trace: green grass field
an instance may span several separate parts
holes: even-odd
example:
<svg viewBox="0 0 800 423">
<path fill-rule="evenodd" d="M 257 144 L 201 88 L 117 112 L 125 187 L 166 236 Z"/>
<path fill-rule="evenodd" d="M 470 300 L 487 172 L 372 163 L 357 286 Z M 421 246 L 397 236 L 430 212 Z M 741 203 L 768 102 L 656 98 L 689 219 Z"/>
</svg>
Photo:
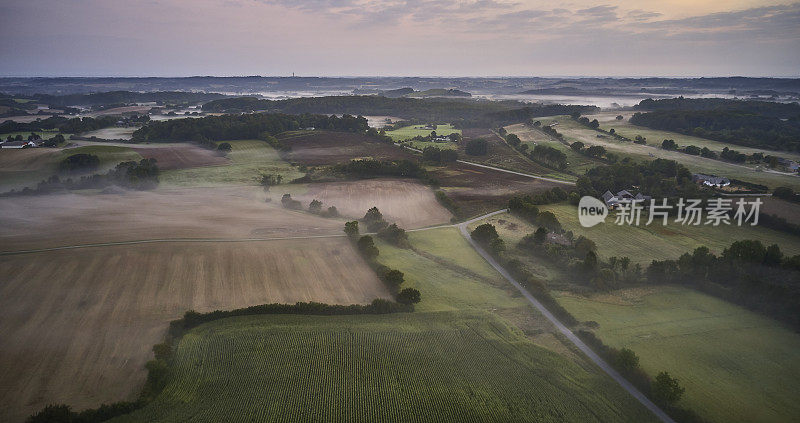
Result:
<svg viewBox="0 0 800 423">
<path fill-rule="evenodd" d="M 629 257 L 633 263 L 639 263 L 645 266 L 655 259 L 677 259 L 681 254 L 692 251 L 699 246 L 705 246 L 718 255 L 735 240 L 753 239 L 758 240 L 767 245 L 778 244 L 786 256 L 800 254 L 800 238 L 781 232 L 758 226 L 744 225 L 740 227 L 735 225 L 714 227 L 709 225 L 685 226 L 670 221 L 667 226 L 662 226 L 659 220 L 646 227 L 644 217 L 641 226 L 615 225 L 613 212 L 606 218 L 606 222 L 590 228 L 585 228 L 580 225 L 576 207 L 568 204 L 553 204 L 539 206 L 540 211 L 552 211 L 566 230 L 572 231 L 576 236 L 583 235 L 596 242 L 598 254 L 604 259 L 612 256 Z M 535 227 L 508 214 L 500 214 L 484 221 L 494 224 L 509 245 L 516 245 L 523 236 L 535 231 Z M 517 225 L 510 230 L 507 224 L 500 224 L 500 219 Z M 471 227 L 485 222 L 475 222 Z"/>
<path fill-rule="evenodd" d="M 18 149 L 0 149 L 0 191 L 30 187 L 34 187 L 41 181 L 59 173 L 58 167 L 60 162 L 72 154 L 92 154 L 98 156 L 101 164 L 95 173 L 104 173 L 123 161 L 134 160 L 140 160 L 142 156 L 127 147 L 111 146 L 82 146 L 68 149 L 52 148 Z"/>
<path fill-rule="evenodd" d="M 706 147 L 718 153 L 725 147 L 742 152 L 749 155 L 758 152 L 775 155 L 794 160 L 800 160 L 800 154 L 789 152 L 780 152 L 737 145 L 668 131 L 657 130 L 631 124 L 628 120 L 632 113 L 625 111 L 623 120 L 615 120 L 616 113 L 603 113 L 595 115 L 586 115 L 590 120 L 596 118 L 600 123 L 600 128 L 606 131 L 613 128 L 619 134 L 634 140 L 637 134 L 646 138 L 648 144 L 655 145 L 660 145 L 664 139 L 673 139 L 678 145 L 682 146 L 693 145 L 701 148 Z"/>
<path fill-rule="evenodd" d="M 206 166 L 193 168 L 169 170 L 162 172 L 160 179 L 162 186 L 213 186 L 229 184 L 248 185 L 257 185 L 255 179 L 261 173 L 282 175 L 284 183 L 304 175 L 288 163 L 281 159 L 277 151 L 265 142 L 257 140 L 237 140 L 235 141 L 225 141 L 232 145 L 232 151 L 226 156 L 231 160 L 231 164 L 220 166 Z"/>
<path fill-rule="evenodd" d="M 615 224 L 613 213 L 606 218 L 606 222 L 590 228 L 583 228 L 578 221 L 577 208 L 570 204 L 541 206 L 539 210 L 548 210 L 554 213 L 566 230 L 572 230 L 576 235 L 583 235 L 591 239 L 597 244 L 599 253 L 601 257 L 618 256 L 627 256 L 635 263 L 649 264 L 652 259 L 675 259 L 685 252 L 689 252 L 700 246 L 705 246 L 717 254 L 736 240 L 752 239 L 759 240 L 766 245 L 778 244 L 786 255 L 800 254 L 800 238 L 781 232 L 757 226 L 744 225 L 740 227 L 735 225 L 714 227 L 709 225 L 685 226 L 670 221 L 667 226 L 662 226 L 660 222 L 654 222 L 649 226 L 644 226 L 645 219 L 639 227 Z"/>
<path fill-rule="evenodd" d="M 522 334 L 498 318 L 485 313 L 440 312 L 371 316 L 256 316 L 225 319 L 200 326 L 185 335 L 177 348 L 172 380 L 157 399 L 143 409 L 112 421 L 201 422 L 251 421 L 346 422 L 402 422 L 531 421 L 652 421 L 651 416 L 628 396 L 560 356 L 529 344 Z"/>
<path fill-rule="evenodd" d="M 609 152 L 618 155 L 620 159 L 627 157 L 638 160 L 651 160 L 659 158 L 677 161 L 687 167 L 690 171 L 694 172 L 718 175 L 764 185 L 770 188 L 781 186 L 789 186 L 800 191 L 800 177 L 793 175 L 788 175 L 755 170 L 756 166 L 737 164 L 661 149 L 660 145 L 664 138 L 658 139 L 657 146 L 652 138 L 647 137 L 648 145 L 641 145 L 623 141 L 619 141 L 611 137 L 597 138 L 598 132 L 582 125 L 567 116 L 555 116 L 546 118 L 542 118 L 542 122 L 556 120 L 560 123 L 556 128 L 570 144 L 579 140 L 588 146 L 595 145 L 603 146 Z M 678 140 L 681 135 L 674 133 L 670 133 L 669 138 Z"/>
<path fill-rule="evenodd" d="M 532 151 L 537 144 L 551 147 L 563 152 L 567 156 L 568 165 L 566 170 L 578 175 L 583 175 L 587 170 L 605 163 L 578 153 L 573 150 L 563 143 L 553 139 L 541 131 L 524 124 L 517 124 L 505 127 L 508 133 L 516 134 L 521 140 L 525 144 L 529 145 L 529 151 Z"/>
<path fill-rule="evenodd" d="M 640 366 L 652 376 L 663 370 L 678 378 L 686 390 L 682 403 L 713 422 L 749 421 L 772 422 L 800 421 L 800 405 L 797 401 L 797 394 L 800 390 L 800 336 L 772 320 L 721 300 L 684 288 L 667 286 L 620 291 L 590 298 L 560 294 L 557 300 L 581 321 L 595 321 L 599 323 L 598 335 L 606 343 L 617 348 L 628 347 L 640 357 Z"/>
<path fill-rule="evenodd" d="M 430 129 L 415 129 L 424 127 L 424 124 L 417 124 L 408 126 L 394 130 L 388 131 L 385 133 L 395 141 L 403 141 L 418 136 L 426 136 L 430 135 L 431 131 Z M 457 133 L 461 134 L 461 130 L 454 128 L 449 124 L 441 124 L 436 127 L 436 135 L 449 135 L 453 133 Z M 445 147 L 452 148 L 450 145 L 456 145 L 453 143 L 421 143 L 415 142 L 415 148 L 423 148 L 428 145 L 433 145 L 441 148 Z M 423 146 L 421 147 L 417 147 L 416 143 Z"/>
</svg>

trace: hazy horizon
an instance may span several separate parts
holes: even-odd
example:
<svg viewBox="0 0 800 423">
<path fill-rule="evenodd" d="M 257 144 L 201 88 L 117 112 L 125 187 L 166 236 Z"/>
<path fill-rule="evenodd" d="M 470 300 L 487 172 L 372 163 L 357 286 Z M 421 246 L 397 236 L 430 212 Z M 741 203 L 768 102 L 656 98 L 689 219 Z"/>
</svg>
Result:
<svg viewBox="0 0 800 423">
<path fill-rule="evenodd" d="M 383 0 L 367 2 L 360 0 L 220 0 L 123 2 L 118 0 L 6 0 L 0 7 L 0 35 L 5 40 L 0 46 L 0 76 L 153 77 L 274 75 L 387 77 L 394 76 L 446 77 L 456 75 L 495 77 L 501 76 L 582 77 L 691 77 L 705 76 L 800 77 L 800 3 L 769 0 L 734 0 L 723 3 L 680 0 L 654 1 L 591 0 L 555 1 L 473 0 L 469 1 Z"/>
</svg>

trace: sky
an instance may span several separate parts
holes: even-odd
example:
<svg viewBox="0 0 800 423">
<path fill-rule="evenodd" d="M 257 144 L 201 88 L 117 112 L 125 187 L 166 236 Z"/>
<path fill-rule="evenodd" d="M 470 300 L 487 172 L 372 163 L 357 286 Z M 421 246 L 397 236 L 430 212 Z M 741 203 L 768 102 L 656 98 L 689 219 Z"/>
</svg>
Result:
<svg viewBox="0 0 800 423">
<path fill-rule="evenodd" d="M 635 1 L 537 0 L 136 0 L 0 0 L 0 76 L 188 76 L 193 75 L 346 76 L 800 76 L 800 2 L 760 0 L 643 0 Z"/>
</svg>

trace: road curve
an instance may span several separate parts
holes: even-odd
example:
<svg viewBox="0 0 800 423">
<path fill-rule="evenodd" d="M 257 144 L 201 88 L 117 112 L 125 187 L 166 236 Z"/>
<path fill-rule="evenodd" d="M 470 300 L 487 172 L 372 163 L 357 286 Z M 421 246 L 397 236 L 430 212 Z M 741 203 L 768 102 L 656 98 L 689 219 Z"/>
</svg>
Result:
<svg viewBox="0 0 800 423">
<path fill-rule="evenodd" d="M 485 218 L 482 216 L 457 225 L 462 234 L 475 250 L 508 281 L 565 336 L 591 360 L 643 405 L 657 416 L 663 423 L 676 423 L 669 416 L 601 358 L 568 328 L 562 323 L 520 284 L 470 237 L 467 227 L 469 223 Z M 492 215 L 502 212 L 502 211 L 492 213 Z"/>
</svg>

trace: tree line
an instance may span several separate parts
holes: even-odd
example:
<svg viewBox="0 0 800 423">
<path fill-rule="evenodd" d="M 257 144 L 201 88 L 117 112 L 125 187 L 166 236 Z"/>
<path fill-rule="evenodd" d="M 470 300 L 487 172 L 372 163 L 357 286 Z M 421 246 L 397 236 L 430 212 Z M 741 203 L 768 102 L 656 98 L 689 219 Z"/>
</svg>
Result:
<svg viewBox="0 0 800 423">
<path fill-rule="evenodd" d="M 796 330 L 800 330 L 800 255 L 786 257 L 777 244 L 765 246 L 758 240 L 742 240 L 734 242 L 718 256 L 714 254 L 706 247 L 699 247 L 690 253 L 685 253 L 676 260 L 654 260 L 647 269 L 647 279 L 649 283 L 666 283 L 683 284 L 743 306 L 789 324 Z"/>
<path fill-rule="evenodd" d="M 265 133 L 272 135 L 287 131 L 311 127 L 316 129 L 345 131 L 365 133 L 369 128 L 366 118 L 347 115 L 341 117 L 305 114 L 301 115 L 259 113 L 254 114 L 210 116 L 192 119 L 177 119 L 164 121 L 152 122 L 135 131 L 132 136 L 132 142 L 156 142 L 179 141 L 179 142 L 208 140 L 215 141 L 235 139 L 258 139 Z"/>
</svg>

